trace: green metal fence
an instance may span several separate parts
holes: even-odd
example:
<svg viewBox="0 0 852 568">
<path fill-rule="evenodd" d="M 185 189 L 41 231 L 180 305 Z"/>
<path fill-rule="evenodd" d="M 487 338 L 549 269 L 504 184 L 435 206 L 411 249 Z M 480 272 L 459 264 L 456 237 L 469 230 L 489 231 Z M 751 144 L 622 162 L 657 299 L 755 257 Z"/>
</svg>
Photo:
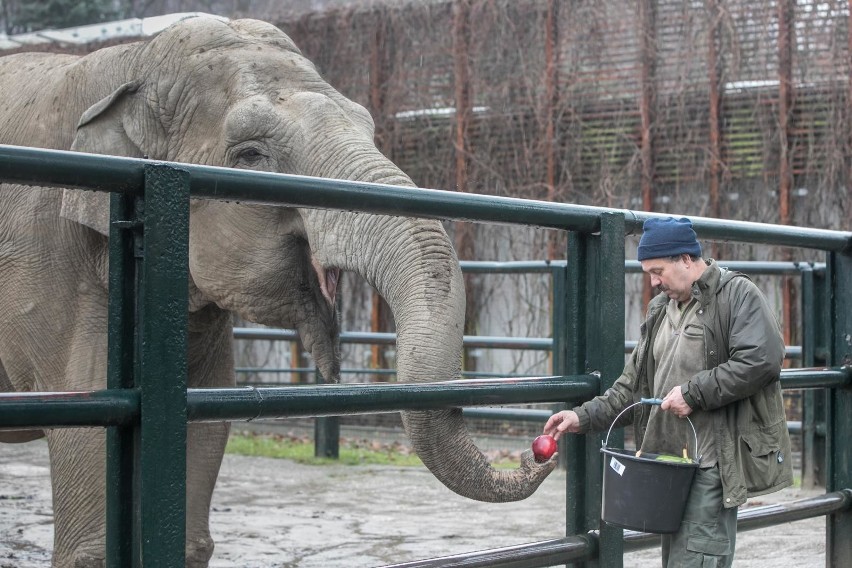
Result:
<svg viewBox="0 0 852 568">
<path fill-rule="evenodd" d="M 63 152 L 0 146 L 0 180 L 25 184 L 112 191 L 110 258 L 109 352 L 108 390 L 95 393 L 31 393 L 0 395 L 0 427 L 89 425 L 108 427 L 107 566 L 184 566 L 185 510 L 185 443 L 187 421 L 232 420 L 301 415 L 321 415 L 525 402 L 567 402 L 585 400 L 609 387 L 622 370 L 622 358 L 610 354 L 623 352 L 624 279 L 612 277 L 624 273 L 624 236 L 639 232 L 648 213 L 329 180 Z M 190 197 L 314 207 L 331 207 L 388 214 L 547 227 L 569 231 L 566 269 L 554 295 L 565 300 L 566 309 L 555 317 L 553 358 L 557 377 L 517 380 L 483 380 L 411 385 L 332 386 L 199 390 L 186 388 L 188 222 Z M 828 565 L 837 566 L 852 557 L 852 518 L 847 491 L 852 485 L 852 448 L 836 441 L 852 430 L 852 396 L 849 366 L 852 348 L 852 233 L 698 218 L 692 220 L 701 238 L 806 247 L 826 251 L 825 295 L 827 307 L 824 317 L 828 369 L 798 372 L 798 386 L 826 387 L 827 502 L 817 514 L 827 514 L 826 553 Z M 621 566 L 623 550 L 630 545 L 622 530 L 600 524 L 601 479 L 600 436 L 569 437 L 566 456 L 575 466 L 567 480 L 566 535 L 564 540 L 520 546 L 516 554 L 480 563 L 476 559 L 453 565 L 546 566 L 582 558 L 588 565 Z"/>
<path fill-rule="evenodd" d="M 751 275 L 798 276 L 802 292 L 800 296 L 800 334 L 805 340 L 805 345 L 785 345 L 785 358 L 799 361 L 799 366 L 813 367 L 816 362 L 825 363 L 826 348 L 817 315 L 825 312 L 824 297 L 813 293 L 814 277 L 825 279 L 825 263 L 783 261 L 719 261 L 720 265 Z M 789 433 L 801 436 L 801 465 L 803 486 L 825 485 L 825 462 L 824 458 L 825 416 L 821 390 L 805 388 L 801 403 L 802 420 L 788 422 Z M 558 261 L 461 261 L 462 271 L 469 274 L 546 274 L 553 286 L 557 288 L 564 279 L 567 262 Z M 463 340 L 465 348 L 553 351 L 554 342 L 551 337 L 466 336 Z M 553 411 L 522 408 L 491 408 L 464 408 L 465 417 L 484 420 L 525 421 L 543 424 Z M 315 455 L 319 457 L 339 458 L 340 425 L 336 416 L 318 418 L 315 422 Z M 239 375 L 250 373 L 300 374 L 306 377 L 318 377 L 316 368 L 268 367 L 237 367 L 238 384 L 242 386 L 282 386 L 280 381 L 255 382 L 239 380 Z M 233 337 L 238 340 L 297 341 L 299 336 L 293 329 L 234 328 Z M 341 331 L 340 344 L 396 345 L 396 333 L 378 332 L 353 332 Z M 341 368 L 341 375 L 369 376 L 378 374 L 395 376 L 395 369 Z M 463 371 L 462 376 L 467 378 L 484 377 L 497 378 L 528 377 L 533 375 L 525 375 L 480 371 Z M 789 390 L 800 390 L 794 385 L 797 372 L 783 371 L 782 387 Z M 642 274 L 639 261 L 625 260 L 624 274 Z M 551 310 L 551 318 L 564 312 L 564 298 L 556 297 Z M 638 343 L 634 341 L 625 341 L 624 352 L 629 355 Z M 550 328 L 555 329 L 558 324 L 555 320 Z M 565 467 L 564 459 L 559 464 Z"/>
</svg>

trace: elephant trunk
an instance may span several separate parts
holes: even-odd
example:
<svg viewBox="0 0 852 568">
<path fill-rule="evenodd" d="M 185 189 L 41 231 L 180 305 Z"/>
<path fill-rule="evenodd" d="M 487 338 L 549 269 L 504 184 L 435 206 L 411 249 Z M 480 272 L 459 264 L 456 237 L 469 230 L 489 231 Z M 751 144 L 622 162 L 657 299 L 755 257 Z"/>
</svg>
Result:
<svg viewBox="0 0 852 568">
<path fill-rule="evenodd" d="M 467 430 L 460 407 L 446 410 L 424 411 L 406 411 L 402 413 L 403 424 L 414 449 L 428 469 L 448 488 L 465 497 L 488 502 L 504 502 L 521 500 L 531 495 L 555 466 L 555 462 L 537 464 L 529 451 L 523 453 L 520 469 L 496 471 L 484 454 L 476 447 Z M 464 292 L 460 269 L 454 258 L 449 284 L 450 293 L 444 300 L 422 306 L 422 299 L 430 287 L 444 285 L 441 279 L 430 273 L 415 275 L 422 278 L 422 285 L 410 290 L 410 294 L 391 305 L 397 326 L 397 369 L 399 380 L 404 382 L 433 381 L 459 378 L 462 355 L 462 335 L 464 316 Z M 423 315 L 423 308 L 430 313 Z"/>
<path fill-rule="evenodd" d="M 312 252 L 324 266 L 333 266 L 360 274 L 376 288 L 392 309 L 397 327 L 397 374 L 401 382 L 420 382 L 457 379 L 461 376 L 462 347 L 465 306 L 464 283 L 458 261 L 447 234 L 438 221 L 328 211 L 306 210 L 304 214 Z M 535 463 L 530 451 L 524 452 L 520 469 L 509 471 L 496 471 L 468 435 L 460 409 L 434 411 L 403 411 L 403 423 L 415 451 L 431 472 L 447 487 L 460 495 L 481 501 L 500 502 L 519 500 L 528 497 L 555 467 L 555 459 L 543 464 Z"/>
</svg>

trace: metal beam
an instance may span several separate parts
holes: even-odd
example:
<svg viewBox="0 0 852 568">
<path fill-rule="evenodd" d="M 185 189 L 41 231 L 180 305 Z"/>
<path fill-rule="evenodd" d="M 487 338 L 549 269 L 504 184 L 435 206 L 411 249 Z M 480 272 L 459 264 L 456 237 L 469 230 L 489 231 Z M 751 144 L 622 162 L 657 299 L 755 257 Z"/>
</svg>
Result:
<svg viewBox="0 0 852 568">
<path fill-rule="evenodd" d="M 146 162 L 171 165 L 189 173 L 192 197 L 320 208 L 334 208 L 383 214 L 454 220 L 478 221 L 512 225 L 528 225 L 597 234 L 601 228 L 601 216 L 605 213 L 619 213 L 625 215 L 625 234 L 640 233 L 644 221 L 650 217 L 661 218 L 669 215 L 629 210 L 589 206 L 377 184 L 187 164 L 175 164 L 137 159 L 0 145 L 0 179 L 26 185 L 82 188 L 136 194 L 140 175 Z M 693 226 L 702 238 L 820 249 L 828 251 L 852 251 L 852 232 L 768 224 L 692 216 Z"/>
<path fill-rule="evenodd" d="M 585 400 L 597 393 L 598 378 L 590 375 L 559 377 L 444 381 L 446 382 L 342 385 L 308 385 L 287 387 L 211 389 L 189 389 L 187 396 L 188 418 L 190 422 L 309 416 L 329 416 L 393 412 L 401 410 L 423 410 L 454 407 L 535 402 L 553 402 Z"/>
<path fill-rule="evenodd" d="M 831 320 L 831 347 L 830 360 L 833 365 L 844 365 L 847 371 L 852 370 L 852 254 L 832 253 L 829 257 L 829 312 Z M 826 489 L 830 492 L 852 487 L 852 445 L 846 443 L 852 429 L 852 388 L 837 388 L 830 391 L 826 415 L 828 455 Z M 846 511 L 832 514 L 827 518 L 826 547 L 826 566 L 842 566 L 847 564 L 852 555 L 852 512 Z"/>
<path fill-rule="evenodd" d="M 135 497 L 140 517 L 140 566 L 183 566 L 185 562 L 186 516 L 186 472 L 187 414 L 186 410 L 188 307 L 189 174 L 180 170 L 163 165 L 146 165 L 142 280 L 138 297 L 140 308 L 138 334 L 140 409 L 138 476 L 139 492 Z"/>
</svg>

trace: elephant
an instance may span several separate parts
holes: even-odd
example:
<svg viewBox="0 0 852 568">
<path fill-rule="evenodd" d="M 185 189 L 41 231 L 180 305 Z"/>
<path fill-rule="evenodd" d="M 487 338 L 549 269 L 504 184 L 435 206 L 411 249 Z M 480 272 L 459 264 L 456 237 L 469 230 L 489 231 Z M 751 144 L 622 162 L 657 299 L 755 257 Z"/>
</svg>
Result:
<svg viewBox="0 0 852 568">
<path fill-rule="evenodd" d="M 375 147 L 373 119 L 366 110 L 331 87 L 283 31 L 263 21 L 196 17 L 186 19 L 141 42 L 103 48 L 85 56 L 25 52 L 0 58 L 0 143 L 413 187 L 415 183 Z M 323 376 L 331 382 L 340 378 L 339 325 L 334 306 L 340 274 L 345 270 L 368 281 L 390 305 L 397 327 L 397 369 L 400 382 L 460 379 L 465 297 L 460 265 L 449 238 L 439 220 L 199 199 L 190 200 L 188 386 L 196 389 L 234 386 L 232 315 L 270 326 L 295 328 Z M 108 194 L 75 189 L 35 188 L 6 183 L 0 189 L 0 392 L 102 390 L 106 385 L 108 241 Z M 101 566 L 105 555 L 105 434 L 102 428 L 60 428 L 0 433 L 0 442 L 22 442 L 46 436 L 50 454 L 55 529 L 53 566 Z M 495 502 L 518 500 L 529 496 L 555 467 L 555 462 L 537 463 L 527 450 L 516 470 L 496 471 L 466 432 L 460 409 L 403 412 L 403 422 L 412 446 L 427 467 L 448 489 L 471 499 Z M 229 432 L 228 423 L 192 423 L 187 432 L 186 566 L 207 566 L 214 550 L 209 530 L 210 501 Z"/>
</svg>

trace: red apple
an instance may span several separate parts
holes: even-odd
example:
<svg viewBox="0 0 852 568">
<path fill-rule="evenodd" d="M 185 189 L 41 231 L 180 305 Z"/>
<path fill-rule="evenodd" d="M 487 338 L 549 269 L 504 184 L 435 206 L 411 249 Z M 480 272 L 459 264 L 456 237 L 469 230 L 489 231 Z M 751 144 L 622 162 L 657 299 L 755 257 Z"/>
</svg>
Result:
<svg viewBox="0 0 852 568">
<path fill-rule="evenodd" d="M 549 460 L 556 451 L 558 446 L 556 441 L 552 436 L 544 434 L 535 438 L 532 444 L 532 450 L 536 461 L 541 463 Z"/>
</svg>

